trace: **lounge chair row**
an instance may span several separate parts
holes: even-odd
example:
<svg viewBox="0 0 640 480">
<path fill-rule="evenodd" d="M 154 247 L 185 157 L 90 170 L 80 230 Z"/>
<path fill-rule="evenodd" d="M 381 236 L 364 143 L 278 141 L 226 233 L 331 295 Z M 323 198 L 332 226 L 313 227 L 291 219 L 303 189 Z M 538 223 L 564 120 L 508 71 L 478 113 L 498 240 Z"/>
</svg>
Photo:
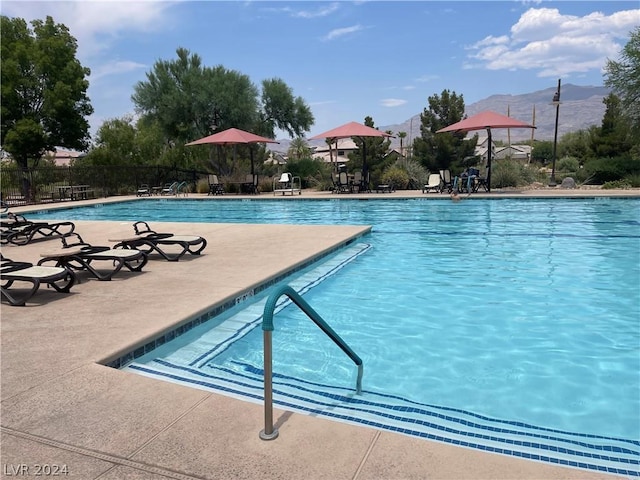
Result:
<svg viewBox="0 0 640 480">
<path fill-rule="evenodd" d="M 135 222 L 134 229 L 136 236 L 124 239 L 112 240 L 119 242 L 113 247 L 92 245 L 84 241 L 80 235 L 74 232 L 68 233 L 62 236 L 62 249 L 54 253 L 43 254 L 37 265 L 25 262 L 15 262 L 3 256 L 0 271 L 1 282 L 0 289 L 2 299 L 15 306 L 23 306 L 38 290 L 41 284 L 45 284 L 60 292 L 68 292 L 75 283 L 79 283 L 76 272 L 83 271 L 101 281 L 108 281 L 123 268 L 136 272 L 140 272 L 152 254 L 168 261 L 177 261 L 186 254 L 199 255 L 207 245 L 206 239 L 193 235 L 175 235 L 171 233 L 159 233 L 152 230 L 146 222 Z M 25 283 L 29 285 L 28 289 L 23 288 Z M 95 265 L 100 261 L 100 268 Z"/>
<path fill-rule="evenodd" d="M 8 213 L 8 220 L 2 220 L 0 223 L 0 243 L 4 244 L 25 245 L 36 240 L 44 240 L 61 237 L 72 233 L 76 226 L 70 221 L 52 223 L 44 222 L 34 222 L 27 220 L 24 216 Z"/>
</svg>

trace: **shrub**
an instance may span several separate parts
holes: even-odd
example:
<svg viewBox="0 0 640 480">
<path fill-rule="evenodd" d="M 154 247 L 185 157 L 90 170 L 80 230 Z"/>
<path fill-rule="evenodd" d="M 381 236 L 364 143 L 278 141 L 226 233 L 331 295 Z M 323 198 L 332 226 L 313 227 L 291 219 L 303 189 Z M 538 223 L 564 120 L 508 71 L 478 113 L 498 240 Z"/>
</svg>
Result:
<svg viewBox="0 0 640 480">
<path fill-rule="evenodd" d="M 632 174 L 625 176 L 624 181 L 628 183 L 632 188 L 640 188 L 640 173 L 634 173 L 636 174 Z"/>
<path fill-rule="evenodd" d="M 626 189 L 630 188 L 630 185 L 624 180 L 615 180 L 617 181 L 613 181 L 605 182 L 602 187 L 604 189 Z"/>
<path fill-rule="evenodd" d="M 491 187 L 495 188 L 514 187 L 518 185 L 520 174 L 519 170 L 515 162 L 508 160 L 503 160 L 492 164 Z"/>
<path fill-rule="evenodd" d="M 603 184 L 607 182 L 612 182 L 623 179 L 628 176 L 640 174 L 640 160 L 626 157 L 618 157 L 614 158 L 601 158 L 589 160 L 585 163 L 585 169 L 592 178 L 591 182 L 597 184 Z"/>
<path fill-rule="evenodd" d="M 556 170 L 557 171 L 565 172 L 574 173 L 578 171 L 580 167 L 578 159 L 574 157 L 563 157 L 557 161 Z"/>
<path fill-rule="evenodd" d="M 400 158 L 395 164 L 395 166 L 405 171 L 409 178 L 407 185 L 407 189 L 421 189 L 427 182 L 429 174 L 429 171 L 422 166 L 419 161 L 412 159 L 406 159 Z"/>
<path fill-rule="evenodd" d="M 209 191 L 209 186 L 208 179 L 206 178 L 202 178 L 197 181 L 196 186 L 196 193 L 208 193 Z"/>
<path fill-rule="evenodd" d="M 260 178 L 259 176 L 258 191 L 261 192 L 272 192 L 273 190 L 273 178 L 271 177 L 267 177 L 261 176 Z"/>
<path fill-rule="evenodd" d="M 391 184 L 396 189 L 407 189 L 410 179 L 409 175 L 406 170 L 403 169 L 396 166 L 388 167 L 382 174 L 381 181 L 385 184 Z"/>
</svg>

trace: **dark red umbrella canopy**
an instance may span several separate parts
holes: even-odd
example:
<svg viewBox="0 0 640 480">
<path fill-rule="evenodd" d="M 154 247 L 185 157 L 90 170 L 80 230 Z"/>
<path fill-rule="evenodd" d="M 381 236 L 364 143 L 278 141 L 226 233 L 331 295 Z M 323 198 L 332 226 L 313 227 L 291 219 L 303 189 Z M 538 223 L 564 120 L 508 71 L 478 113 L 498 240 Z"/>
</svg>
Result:
<svg viewBox="0 0 640 480">
<path fill-rule="evenodd" d="M 487 167 L 487 181 L 488 191 L 490 191 L 491 186 L 491 169 L 492 145 L 491 130 L 498 128 L 536 128 L 536 127 L 516 119 L 491 111 L 484 111 L 477 114 L 438 130 L 436 133 L 453 132 L 466 132 L 486 129 L 488 138 Z"/>
<path fill-rule="evenodd" d="M 350 122 L 310 138 L 313 139 L 320 139 L 325 138 L 333 141 L 341 138 L 360 137 L 392 137 L 392 135 L 362 124 L 355 122 Z M 368 169 L 366 161 L 366 146 L 363 141 L 363 149 L 362 153 L 363 163 L 363 174 L 364 178 L 368 178 Z"/>
<path fill-rule="evenodd" d="M 354 137 L 391 137 L 392 135 L 378 130 L 374 128 L 355 122 L 350 122 L 323 133 L 311 137 L 311 139 L 320 139 L 325 138 L 334 139 Z"/>
<path fill-rule="evenodd" d="M 436 131 L 436 133 L 449 132 L 463 132 L 476 130 L 502 128 L 536 128 L 536 127 L 516 119 L 491 111 L 484 111 Z"/>
<path fill-rule="evenodd" d="M 225 130 L 186 144 L 184 145 L 189 146 L 206 144 L 229 145 L 259 143 L 280 143 L 274 140 L 264 137 L 236 128 L 230 128 Z M 254 175 L 254 164 L 253 151 L 250 147 L 251 165 L 251 174 Z"/>
<path fill-rule="evenodd" d="M 205 144 L 218 144 L 223 145 L 257 143 L 279 143 L 277 141 L 264 137 L 242 130 L 235 128 L 231 128 L 226 130 L 225 130 L 186 144 L 186 146 Z"/>
</svg>

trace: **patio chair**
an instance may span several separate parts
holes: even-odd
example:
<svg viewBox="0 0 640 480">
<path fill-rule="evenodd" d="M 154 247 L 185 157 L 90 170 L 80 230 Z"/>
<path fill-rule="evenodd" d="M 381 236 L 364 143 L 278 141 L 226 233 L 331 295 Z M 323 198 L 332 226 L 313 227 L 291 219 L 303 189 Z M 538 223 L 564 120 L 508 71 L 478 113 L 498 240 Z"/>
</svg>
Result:
<svg viewBox="0 0 640 480">
<path fill-rule="evenodd" d="M 453 185 L 451 173 L 449 169 L 440 169 L 439 172 L 442 183 L 441 190 L 439 191 L 443 192 L 447 189 L 447 193 L 452 193 L 453 189 Z"/>
<path fill-rule="evenodd" d="M 437 193 L 441 193 L 441 178 L 439 174 L 430 174 L 428 178 L 428 182 L 424 185 L 422 189 L 422 193 L 427 193 L 431 191 Z"/>
<path fill-rule="evenodd" d="M 358 193 L 362 191 L 363 183 L 363 178 L 362 171 L 358 170 L 354 172 L 353 177 L 352 187 L 352 191 Z"/>
<path fill-rule="evenodd" d="M 41 266 L 36 266 L 27 262 L 15 262 L 2 256 L 0 268 L 0 277 L 1 279 L 0 290 L 1 297 L 7 301 L 11 306 L 24 306 L 35 294 L 39 290 L 40 285 L 45 284 L 62 293 L 68 293 L 76 280 L 74 272 L 63 267 Z M 23 283 L 30 284 L 27 290 L 18 286 Z M 13 288 L 15 284 L 18 288 Z"/>
<path fill-rule="evenodd" d="M 148 184 L 143 184 L 137 189 L 136 196 L 151 196 L 151 190 Z"/>
<path fill-rule="evenodd" d="M 479 170 L 475 168 L 467 168 L 461 175 L 454 178 L 453 187 L 454 191 L 470 193 L 477 191 L 477 187 L 476 185 L 479 174 Z"/>
<path fill-rule="evenodd" d="M 343 171 L 339 173 L 338 178 L 338 193 L 352 193 L 352 185 L 349 181 L 348 175 L 346 171 Z"/>
<path fill-rule="evenodd" d="M 337 172 L 333 172 L 331 173 L 332 185 L 332 193 L 339 193 L 339 176 Z"/>
<path fill-rule="evenodd" d="M 147 223 L 143 221 L 138 221 L 133 225 L 136 236 L 132 237 L 109 240 L 117 242 L 113 249 L 136 249 L 141 251 L 148 255 L 155 253 L 159 255 L 167 261 L 179 261 L 185 254 L 198 255 L 203 251 L 207 244 L 206 239 L 200 236 L 192 235 L 176 235 L 172 233 L 159 233 L 151 229 Z M 170 252 L 166 251 L 166 247 L 179 247 L 179 252 Z"/>
<path fill-rule="evenodd" d="M 224 190 L 223 185 L 219 181 L 217 175 L 213 174 L 208 175 L 209 190 L 208 195 L 224 195 Z"/>
<path fill-rule="evenodd" d="M 478 192 L 480 188 L 483 188 L 485 192 L 489 192 L 489 186 L 487 182 L 487 175 L 481 176 L 479 170 L 475 170 L 477 171 L 477 175 L 473 186 L 473 192 Z"/>
<path fill-rule="evenodd" d="M 258 194 L 258 174 L 245 174 L 245 180 L 242 186 L 242 192 L 249 194 Z"/>
<path fill-rule="evenodd" d="M 144 252 L 133 249 L 116 249 L 106 246 L 94 246 L 84 241 L 78 233 L 73 233 L 62 237 L 63 249 L 59 252 L 44 255 L 37 265 L 42 265 L 48 262 L 54 262 L 58 266 L 77 271 L 86 271 L 96 278 L 101 281 L 108 281 L 124 267 L 133 272 L 140 272 L 147 262 L 147 257 Z M 104 267 L 99 270 L 93 266 L 93 261 L 108 261 L 111 265 L 104 273 Z"/>
<path fill-rule="evenodd" d="M 45 222 L 33 222 L 20 215 L 13 215 L 11 221 L 2 221 L 0 228 L 0 244 L 26 245 L 32 241 L 58 238 L 73 232 L 75 228 L 75 223 L 68 221 L 51 223 Z"/>
</svg>

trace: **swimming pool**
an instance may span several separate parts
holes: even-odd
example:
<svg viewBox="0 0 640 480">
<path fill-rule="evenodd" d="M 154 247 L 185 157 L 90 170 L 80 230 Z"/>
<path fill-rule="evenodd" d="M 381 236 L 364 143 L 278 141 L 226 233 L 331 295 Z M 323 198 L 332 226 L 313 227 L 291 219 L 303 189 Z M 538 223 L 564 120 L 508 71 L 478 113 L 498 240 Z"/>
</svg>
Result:
<svg viewBox="0 0 640 480">
<path fill-rule="evenodd" d="M 274 338 L 274 371 L 278 375 L 279 405 L 319 413 L 321 403 L 343 402 L 325 409 L 337 418 L 379 426 L 498 451 L 508 448 L 493 437 L 522 436 L 525 440 L 506 440 L 509 449 L 536 456 L 532 443 L 565 455 L 574 450 L 586 460 L 587 468 L 612 468 L 625 475 L 624 468 L 607 466 L 612 455 L 634 475 L 638 470 L 639 411 L 640 275 L 640 200 L 596 198 L 575 200 L 501 199 L 464 201 L 457 204 L 442 200 L 326 201 L 261 201 L 154 200 L 64 211 L 64 218 L 83 219 L 263 223 L 340 223 L 373 225 L 373 233 L 357 244 L 322 263 L 340 265 L 338 274 L 329 276 L 316 265 L 292 279 L 304 286 L 321 277 L 304 297 L 365 361 L 364 398 L 353 397 L 354 369 L 335 346 L 328 341 L 294 308 L 286 308 L 277 314 Z M 149 374 L 203 387 L 216 383 L 237 396 L 258 395 L 262 364 L 261 351 L 260 308 L 251 306 L 239 312 L 231 311 L 220 322 L 230 330 L 218 338 L 235 340 L 205 357 L 194 345 L 162 348 L 165 360 L 138 359 L 139 370 L 165 362 L 168 369 Z M 32 216 L 60 218 L 61 211 Z M 476 430 L 473 436 L 458 433 L 462 430 Z M 183 348 L 194 350 L 185 357 Z M 259 328 L 243 327 L 254 322 Z"/>
</svg>

